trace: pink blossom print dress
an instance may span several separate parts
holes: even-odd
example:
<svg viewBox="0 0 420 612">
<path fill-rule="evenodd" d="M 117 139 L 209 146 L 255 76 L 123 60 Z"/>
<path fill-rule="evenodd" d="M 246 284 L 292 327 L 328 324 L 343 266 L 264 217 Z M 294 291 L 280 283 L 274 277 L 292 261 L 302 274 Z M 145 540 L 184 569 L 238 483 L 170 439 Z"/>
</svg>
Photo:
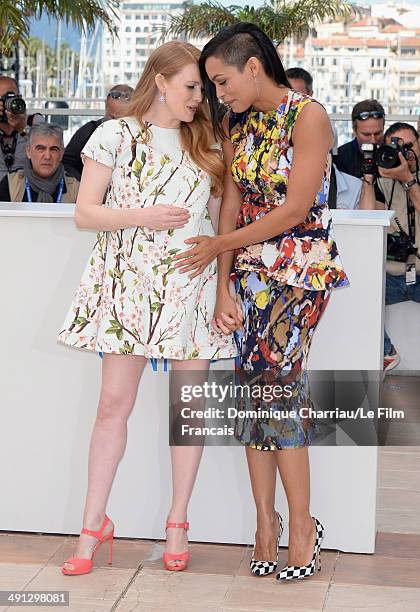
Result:
<svg viewBox="0 0 420 612">
<path fill-rule="evenodd" d="M 110 353 L 139 355 L 152 358 L 189 359 L 216 359 L 234 357 L 237 353 L 233 335 L 216 334 L 211 325 L 216 296 L 217 269 L 215 260 L 198 276 L 191 280 L 174 267 L 174 257 L 178 252 L 186 250 L 185 239 L 197 235 L 214 235 L 207 205 L 210 197 L 210 177 L 194 163 L 186 152 L 181 149 L 179 130 L 148 125 L 152 138 L 144 144 L 140 124 L 133 118 L 106 121 L 97 128 L 83 150 L 84 155 L 113 169 L 111 181 L 104 206 L 115 209 L 150 207 L 160 204 L 171 204 L 188 209 L 191 215 L 188 224 L 180 229 L 157 231 L 142 227 L 136 227 L 99 233 L 71 306 L 58 337 L 59 341 L 71 346 Z"/>
</svg>

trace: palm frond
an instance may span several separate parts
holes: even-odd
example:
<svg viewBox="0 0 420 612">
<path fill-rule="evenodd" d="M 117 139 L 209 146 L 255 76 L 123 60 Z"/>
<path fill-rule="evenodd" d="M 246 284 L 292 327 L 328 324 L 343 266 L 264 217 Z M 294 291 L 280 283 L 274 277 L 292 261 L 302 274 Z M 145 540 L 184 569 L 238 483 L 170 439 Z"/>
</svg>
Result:
<svg viewBox="0 0 420 612">
<path fill-rule="evenodd" d="M 358 6 L 346 0 L 293 0 L 266 0 L 265 4 L 258 8 L 249 5 L 243 6 L 233 5 L 225 7 L 215 0 L 209 0 L 198 5 L 187 3 L 183 14 L 172 16 L 168 25 L 162 29 L 162 38 L 170 36 L 203 37 L 213 36 L 224 27 L 240 21 L 245 21 L 254 23 L 264 30 L 271 39 L 277 43 L 292 35 L 306 32 L 314 23 L 328 18 L 337 19 L 348 19 L 360 13 Z"/>
<path fill-rule="evenodd" d="M 17 41 L 27 44 L 29 33 L 29 26 L 28 21 L 30 17 L 40 18 L 44 16 L 51 18 L 61 19 L 66 25 L 70 24 L 83 33 L 92 31 L 99 19 L 115 36 L 117 32 L 115 23 L 118 18 L 116 11 L 118 0 L 0 0 L 0 53 L 7 55 Z"/>
<path fill-rule="evenodd" d="M 197 5 L 186 3 L 185 13 L 171 16 L 168 26 L 162 28 L 162 37 L 175 36 L 200 37 L 213 36 L 221 29 L 238 21 L 236 14 L 244 8 L 236 5 L 225 7 L 215 0 L 210 0 L 201 4 Z"/>
</svg>

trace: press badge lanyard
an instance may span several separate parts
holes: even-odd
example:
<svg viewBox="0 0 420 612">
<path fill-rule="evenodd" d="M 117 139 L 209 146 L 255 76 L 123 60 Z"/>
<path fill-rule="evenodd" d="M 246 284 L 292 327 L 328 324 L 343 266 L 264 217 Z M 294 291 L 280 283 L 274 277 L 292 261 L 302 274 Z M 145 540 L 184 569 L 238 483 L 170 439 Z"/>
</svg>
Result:
<svg viewBox="0 0 420 612">
<path fill-rule="evenodd" d="M 415 218 L 416 212 L 414 206 L 411 204 L 408 193 L 406 193 L 406 204 L 407 216 L 408 234 L 408 238 L 413 246 L 415 243 Z M 405 280 L 407 285 L 416 284 L 416 266 L 415 261 L 408 262 L 407 260 L 406 265 Z M 390 201 L 387 206 L 389 211 L 391 208 L 396 181 L 394 179 L 392 188 Z M 394 219 L 398 227 L 401 234 L 407 234 L 403 229 L 397 217 L 395 215 Z M 420 259 L 419 253 L 415 253 L 415 257 Z"/>
<path fill-rule="evenodd" d="M 61 203 L 61 201 L 64 189 L 64 180 L 63 177 L 60 181 L 58 194 L 56 199 L 56 203 Z M 26 177 L 25 180 L 25 186 L 27 198 L 28 203 L 33 203 L 31 191 L 28 179 Z"/>
<path fill-rule="evenodd" d="M 415 218 L 416 212 L 414 207 L 410 201 L 408 193 L 406 195 L 407 214 L 408 230 L 409 238 L 412 244 L 415 245 Z M 415 260 L 406 263 L 406 285 L 416 284 L 416 265 Z M 416 257 L 419 257 L 418 253 L 416 253 Z"/>
</svg>

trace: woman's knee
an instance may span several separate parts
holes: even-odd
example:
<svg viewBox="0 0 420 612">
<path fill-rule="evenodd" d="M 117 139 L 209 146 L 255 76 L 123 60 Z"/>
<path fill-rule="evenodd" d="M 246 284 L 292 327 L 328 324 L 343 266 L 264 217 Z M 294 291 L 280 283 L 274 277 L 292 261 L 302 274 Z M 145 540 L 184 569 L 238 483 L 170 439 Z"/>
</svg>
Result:
<svg viewBox="0 0 420 612">
<path fill-rule="evenodd" d="M 105 389 L 102 389 L 97 412 L 97 420 L 106 421 L 110 420 L 115 421 L 126 421 L 132 409 L 134 401 L 127 393 L 122 390 Z"/>
</svg>

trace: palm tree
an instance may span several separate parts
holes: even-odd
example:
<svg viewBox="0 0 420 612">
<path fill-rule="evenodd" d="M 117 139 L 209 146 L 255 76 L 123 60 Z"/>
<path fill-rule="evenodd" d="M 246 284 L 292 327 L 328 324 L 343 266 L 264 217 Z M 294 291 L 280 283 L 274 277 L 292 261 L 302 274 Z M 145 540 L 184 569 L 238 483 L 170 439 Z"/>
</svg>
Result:
<svg viewBox="0 0 420 612">
<path fill-rule="evenodd" d="M 163 37 L 174 36 L 188 36 L 194 38 L 214 36 L 222 28 L 240 21 L 252 22 L 257 25 L 277 44 L 289 36 L 307 33 L 314 22 L 323 20 L 327 18 L 339 18 L 346 19 L 359 13 L 357 6 L 345 0 L 267 0 L 259 9 L 249 5 L 244 6 L 232 5 L 227 7 L 223 6 L 216 0 L 209 0 L 203 3 L 196 5 L 189 1 L 185 2 L 185 9 L 182 14 L 171 16 L 168 26 L 163 27 Z"/>
<path fill-rule="evenodd" d="M 39 18 L 44 15 L 53 18 L 63 20 L 66 24 L 70 23 L 80 31 L 87 32 L 92 30 L 99 19 L 112 33 L 116 34 L 116 28 L 114 22 L 117 18 L 116 9 L 119 0 L 0 0 L 0 55 L 9 55 L 17 42 L 27 43 L 29 35 L 29 17 Z"/>
</svg>

